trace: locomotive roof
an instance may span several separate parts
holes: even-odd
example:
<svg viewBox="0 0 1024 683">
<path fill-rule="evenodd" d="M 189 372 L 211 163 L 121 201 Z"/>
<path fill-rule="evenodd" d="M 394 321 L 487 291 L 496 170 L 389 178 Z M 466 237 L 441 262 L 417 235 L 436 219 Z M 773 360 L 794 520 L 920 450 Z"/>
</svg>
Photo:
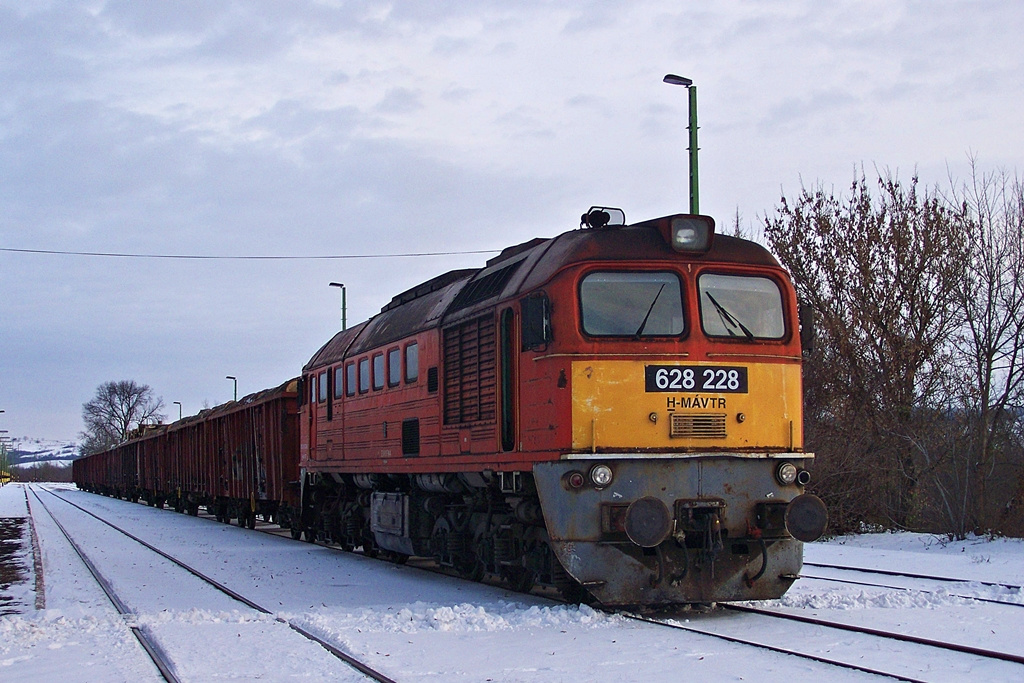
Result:
<svg viewBox="0 0 1024 683">
<path fill-rule="evenodd" d="M 762 246 L 750 241 L 725 235 L 714 235 L 710 251 L 701 254 L 676 252 L 666 243 L 654 220 L 631 225 L 572 230 L 552 238 L 537 238 L 506 248 L 482 268 L 450 271 L 397 295 L 370 320 L 338 333 L 314 354 L 302 371 L 307 371 L 336 363 L 346 358 L 443 324 L 472 317 L 498 300 L 525 294 L 543 285 L 565 266 L 588 261 L 675 261 L 739 263 L 778 267 L 778 261 Z"/>
</svg>

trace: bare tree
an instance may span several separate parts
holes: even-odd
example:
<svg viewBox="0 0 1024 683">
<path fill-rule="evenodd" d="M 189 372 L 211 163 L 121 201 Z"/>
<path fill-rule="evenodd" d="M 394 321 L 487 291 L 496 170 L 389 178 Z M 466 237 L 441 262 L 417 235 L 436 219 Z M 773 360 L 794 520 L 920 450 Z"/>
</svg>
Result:
<svg viewBox="0 0 1024 683">
<path fill-rule="evenodd" d="M 87 455 L 108 449 L 128 439 L 132 432 L 141 425 L 161 422 L 165 417 L 159 412 L 164 406 L 162 399 L 154 396 L 151 388 L 147 385 L 140 385 L 131 380 L 107 382 L 99 386 L 94 397 L 83 405 L 82 415 L 86 430 L 82 434 L 81 454 Z"/>
<path fill-rule="evenodd" d="M 938 485 L 948 489 L 956 503 L 947 511 L 953 535 L 961 537 L 970 531 L 992 531 L 1015 506 L 1019 507 L 1024 485 L 1022 463 L 1011 455 L 1021 449 L 1017 434 L 1024 400 L 1024 188 L 1019 178 L 1012 178 L 1004 172 L 980 175 L 972 159 L 972 177 L 959 188 L 952 180 L 949 203 L 965 227 L 966 248 L 965 273 L 956 286 L 957 303 L 965 319 L 956 341 L 963 368 L 963 381 L 955 390 L 965 422 L 963 442 L 955 464 Z"/>
<path fill-rule="evenodd" d="M 953 288 L 964 264 L 962 226 L 937 195 L 919 191 L 916 177 L 906 186 L 889 174 L 879 175 L 877 196 L 872 194 L 862 172 L 846 199 L 822 188 L 804 189 L 793 204 L 783 197 L 776 214 L 764 220 L 770 246 L 793 276 L 800 298 L 815 309 L 819 320 L 817 351 L 806 363 L 805 385 L 808 443 L 821 453 L 819 489 L 834 506 L 857 506 L 836 511 L 853 525 L 858 519 L 908 527 L 921 506 L 919 482 L 945 458 L 948 439 L 934 439 L 936 425 L 943 423 L 942 405 L 950 366 L 950 339 L 960 323 Z M 825 489 L 829 482 L 849 489 Z"/>
</svg>

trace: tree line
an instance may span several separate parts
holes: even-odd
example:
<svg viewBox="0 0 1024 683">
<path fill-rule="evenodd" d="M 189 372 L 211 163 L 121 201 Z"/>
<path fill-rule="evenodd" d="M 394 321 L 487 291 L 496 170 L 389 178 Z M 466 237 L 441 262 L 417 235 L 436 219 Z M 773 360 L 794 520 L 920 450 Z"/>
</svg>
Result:
<svg viewBox="0 0 1024 683">
<path fill-rule="evenodd" d="M 970 532 L 1024 536 L 1024 188 L 1020 179 L 1004 173 L 982 174 L 975 170 L 968 182 L 950 181 L 948 190 L 924 188 L 915 176 L 906 184 L 889 172 L 880 172 L 870 185 L 862 170 L 845 197 L 819 186 L 803 189 L 793 201 L 786 198 L 764 220 L 768 245 L 792 275 L 800 300 L 815 311 L 816 347 L 805 359 L 805 436 L 808 449 L 817 452 L 814 489 L 827 503 L 835 532 L 854 531 L 868 526 L 941 532 L 960 539 Z"/>
</svg>

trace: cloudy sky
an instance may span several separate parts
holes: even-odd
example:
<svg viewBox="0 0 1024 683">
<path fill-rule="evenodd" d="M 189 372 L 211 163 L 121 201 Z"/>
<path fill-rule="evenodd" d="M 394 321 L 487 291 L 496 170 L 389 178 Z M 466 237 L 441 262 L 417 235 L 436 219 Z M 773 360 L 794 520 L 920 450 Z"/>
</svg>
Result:
<svg viewBox="0 0 1024 683">
<path fill-rule="evenodd" d="M 340 292 L 327 283 L 346 282 L 352 324 L 370 317 L 396 293 L 449 269 L 481 265 L 487 254 L 339 259 L 169 259 L 27 253 L 21 250 L 213 257 L 384 256 L 398 254 L 486 251 L 575 228 L 587 206 L 622 206 L 630 222 L 687 210 L 686 90 L 661 83 L 669 71 L 693 78 L 699 92 L 701 209 L 723 224 L 753 227 L 787 195 L 819 182 L 842 192 L 859 166 L 888 168 L 935 185 L 966 174 L 971 154 L 982 169 L 1021 170 L 1024 138 L 1024 4 L 1015 0 L 822 3 L 816 0 L 524 2 L 186 1 L 0 0 L 0 410 L 0 428 L 17 437 L 74 438 L 81 429 L 81 406 L 105 380 L 132 379 L 152 386 L 175 419 L 179 400 L 188 414 L 231 399 L 233 374 L 241 396 L 292 377 L 339 326 Z"/>
</svg>

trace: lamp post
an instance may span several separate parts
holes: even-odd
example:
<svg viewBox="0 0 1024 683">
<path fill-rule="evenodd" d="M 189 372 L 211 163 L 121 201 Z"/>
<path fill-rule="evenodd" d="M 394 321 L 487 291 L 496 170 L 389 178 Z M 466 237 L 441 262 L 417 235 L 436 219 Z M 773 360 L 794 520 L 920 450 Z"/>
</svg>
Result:
<svg viewBox="0 0 1024 683">
<path fill-rule="evenodd" d="M 179 422 L 182 418 L 182 406 L 181 402 L 177 401 L 173 401 L 172 403 L 178 406 L 179 410 Z"/>
<path fill-rule="evenodd" d="M 10 466 L 7 460 L 7 437 L 2 437 L 0 440 L 0 486 L 5 485 L 10 480 L 9 468 Z"/>
<path fill-rule="evenodd" d="M 237 401 L 237 378 L 233 376 L 226 376 L 226 379 L 232 380 L 233 381 L 234 389 L 234 401 L 238 402 Z"/>
<path fill-rule="evenodd" d="M 668 73 L 663 80 L 667 84 L 680 85 L 687 88 L 689 97 L 688 121 L 689 139 L 689 174 L 690 196 L 690 214 L 699 214 L 698 180 L 697 105 L 697 90 L 691 79 Z"/>
<path fill-rule="evenodd" d="M 341 330 L 343 331 L 347 329 L 346 313 L 347 315 L 346 306 L 346 288 L 343 283 L 331 282 L 328 286 L 341 288 Z"/>
<path fill-rule="evenodd" d="M 7 455 L 8 451 L 7 444 L 8 438 L 6 435 L 9 430 L 0 430 L 0 458 L 0 487 L 7 483 L 10 477 L 8 469 L 10 465 L 7 460 Z M 0 409 L 0 413 L 5 412 Z"/>
</svg>

